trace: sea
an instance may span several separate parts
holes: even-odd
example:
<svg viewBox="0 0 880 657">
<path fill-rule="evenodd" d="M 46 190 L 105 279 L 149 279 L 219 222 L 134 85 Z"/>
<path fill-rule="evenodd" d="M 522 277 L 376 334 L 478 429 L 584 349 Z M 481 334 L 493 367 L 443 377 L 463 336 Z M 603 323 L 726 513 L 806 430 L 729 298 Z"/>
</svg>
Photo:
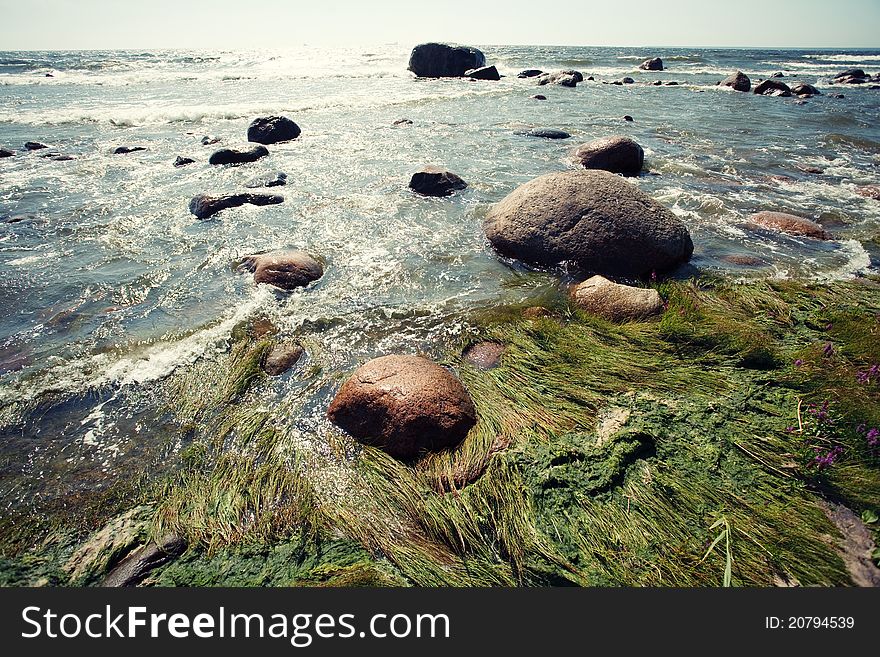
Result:
<svg viewBox="0 0 880 657">
<path fill-rule="evenodd" d="M 739 279 L 802 279 L 824 284 L 879 272 L 880 201 L 858 194 L 859 187 L 880 184 L 880 90 L 829 84 L 831 75 L 851 67 L 880 72 L 880 50 L 764 50 L 477 45 L 504 76 L 499 82 L 416 78 L 406 70 L 412 44 L 398 43 L 365 48 L 298 47 L 289 50 L 0 52 L 0 146 L 16 153 L 0 161 L 0 496 L 6 511 L 68 499 L 170 461 L 184 442 L 167 440 L 178 429 L 159 408 L 163 382 L 196 364 L 223 362 L 235 327 L 259 315 L 307 344 L 311 383 L 295 372 L 268 384 L 264 402 L 304 395 L 302 431 L 320 433 L 327 401 L 343 375 L 370 357 L 390 353 L 441 354 L 468 333 L 472 314 L 506 304 L 524 303 L 573 280 L 568 270 L 540 271 L 502 260 L 493 253 L 480 227 L 487 208 L 533 177 L 572 167 L 571 152 L 578 144 L 607 135 L 629 135 L 646 150 L 645 172 L 632 182 L 684 220 L 696 248 L 688 272 Z M 324 260 L 326 275 L 307 288 L 282 295 L 237 272 L 233 263 L 250 253 L 301 248 Z M 275 113 L 289 117 L 303 129 L 296 141 L 270 146 L 271 156 L 243 166 L 210 166 L 207 158 L 217 148 L 244 144 L 250 120 Z M 241 192 L 246 181 L 280 171 L 287 174 L 287 185 L 262 191 L 284 194 L 283 205 L 234 208 L 200 222 L 187 209 L 193 195 Z M 716 82 L 739 69 L 755 81 L 782 72 L 781 82 L 814 84 L 823 94 L 807 99 L 764 97 L 716 86 Z M 790 212 L 819 221 L 835 238 L 825 241 L 776 234 L 748 225 L 747 216 L 763 209 Z M 427 164 L 446 167 L 466 180 L 469 188 L 444 199 L 419 197 L 406 186 L 412 174 Z M 516 74 L 531 67 L 548 71 L 575 69 L 595 78 L 572 88 L 541 86 Z M 557 128 L 573 135 L 565 141 L 522 136 L 530 128 Z M 661 56 L 667 70 L 652 73 L 637 68 L 645 58 Z M 172 166 L 177 155 L 196 160 L 186 168 Z M 120 145 L 146 149 L 124 155 L 112 153 Z M 27 141 L 46 143 L 49 149 L 25 151 Z M 627 75 L 635 84 L 611 85 Z"/>
</svg>

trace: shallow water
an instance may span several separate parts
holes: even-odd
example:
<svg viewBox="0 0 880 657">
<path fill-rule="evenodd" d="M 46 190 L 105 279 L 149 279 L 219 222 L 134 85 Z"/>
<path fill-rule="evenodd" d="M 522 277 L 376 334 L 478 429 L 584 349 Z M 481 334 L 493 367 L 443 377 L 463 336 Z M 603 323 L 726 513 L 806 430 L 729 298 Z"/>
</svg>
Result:
<svg viewBox="0 0 880 657">
<path fill-rule="evenodd" d="M 180 367 L 226 351 L 231 328 L 240 320 L 266 313 L 284 330 L 314 341 L 328 377 L 378 353 L 430 349 L 464 331 L 467 311 L 519 300 L 556 283 L 557 276 L 512 268 L 493 255 L 479 227 L 487 207 L 530 178 L 570 166 L 568 154 L 580 142 L 611 134 L 629 134 L 645 147 L 648 173 L 633 181 L 686 221 L 696 244 L 693 266 L 734 276 L 848 278 L 876 267 L 880 202 L 856 195 L 855 186 L 880 183 L 880 91 L 834 87 L 847 98 L 815 97 L 805 104 L 718 89 L 715 82 L 739 68 L 755 80 L 781 70 L 787 83 L 807 82 L 829 93 L 828 76 L 849 67 L 880 71 L 880 51 L 768 51 L 530 47 L 482 47 L 506 77 L 498 83 L 415 79 L 405 70 L 410 46 L 395 44 L 367 49 L 228 52 L 0 52 L 0 146 L 19 150 L 26 141 L 41 141 L 76 160 L 55 162 L 38 151 L 0 160 L 0 300 L 6 312 L 0 323 L 0 422 L 3 428 L 1 491 L 11 505 L 22 496 L 22 473 L 32 482 L 51 475 L 55 492 L 99 483 L 150 454 L 151 432 L 158 432 L 150 386 Z M 254 286 L 248 277 L 234 272 L 231 262 L 251 252 L 301 247 L 325 259 L 327 274 L 309 289 L 283 296 Z M 290 116 L 304 129 L 298 141 L 270 147 L 271 157 L 240 167 L 210 167 L 202 136 L 216 135 L 224 145 L 242 143 L 251 118 L 273 112 Z M 240 191 L 244 182 L 275 170 L 289 175 L 283 205 L 232 209 L 201 223 L 188 212 L 188 200 L 195 194 Z M 748 228 L 743 218 L 764 209 L 789 211 L 816 219 L 835 235 L 833 242 L 785 237 Z M 410 175 L 424 164 L 445 165 L 469 182 L 469 189 L 448 199 L 419 199 L 406 189 Z M 515 75 L 524 68 L 576 68 L 597 79 L 574 88 L 542 87 L 547 103 L 528 99 L 540 89 Z M 563 142 L 516 135 L 530 127 L 560 128 L 574 136 Z M 626 75 L 643 82 L 676 80 L 680 86 L 602 85 Z M 645 56 L 662 56 L 668 70 L 658 73 L 636 69 Z M 764 264 L 740 267 L 723 260 L 728 255 L 754 255 Z M 111 155 L 116 145 L 145 145 L 146 152 Z M 197 163 L 177 170 L 171 164 L 177 155 L 191 156 Z M 413 125 L 392 126 L 405 116 Z"/>
</svg>

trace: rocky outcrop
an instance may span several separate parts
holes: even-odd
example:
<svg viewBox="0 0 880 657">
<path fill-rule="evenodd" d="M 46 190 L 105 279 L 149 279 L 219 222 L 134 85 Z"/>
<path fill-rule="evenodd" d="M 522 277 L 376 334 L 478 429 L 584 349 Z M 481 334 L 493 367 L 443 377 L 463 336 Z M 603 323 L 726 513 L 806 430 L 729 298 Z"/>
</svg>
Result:
<svg viewBox="0 0 880 657">
<path fill-rule="evenodd" d="M 467 187 L 467 183 L 456 174 L 438 167 L 429 166 L 413 175 L 409 184 L 409 188 L 420 194 L 428 196 L 450 196 L 454 191 L 463 189 Z"/>
<path fill-rule="evenodd" d="M 572 295 L 573 303 L 583 310 L 613 322 L 637 321 L 661 313 L 663 308 L 662 301 L 657 290 L 634 287 L 613 282 L 601 276 L 596 275 L 576 286 Z"/>
<path fill-rule="evenodd" d="M 673 269 L 690 258 L 694 248 L 688 230 L 678 217 L 619 176 L 603 171 L 574 170 L 544 175 L 520 186 L 488 211 L 483 228 L 492 246 L 502 255 L 541 265 L 553 265 L 568 261 L 587 271 L 613 276 L 638 277 Z"/>
<path fill-rule="evenodd" d="M 830 239 L 830 236 L 821 225 L 811 220 L 791 214 L 779 212 L 763 211 L 750 216 L 747 220 L 752 224 L 778 232 L 796 236 L 804 236 L 824 240 Z"/>
<path fill-rule="evenodd" d="M 279 204 L 284 201 L 284 196 L 269 194 L 245 193 L 214 197 L 207 195 L 199 195 L 190 200 L 189 211 L 199 219 L 207 219 L 223 210 L 249 204 L 260 206 Z"/>
<path fill-rule="evenodd" d="M 479 50 L 475 48 L 437 43 L 424 43 L 416 46 L 411 53 L 407 69 L 419 77 L 433 78 L 448 77 L 463 77 L 467 71 L 484 67 L 486 63 L 484 54 Z"/>
<path fill-rule="evenodd" d="M 209 164 L 216 165 L 237 164 L 254 162 L 261 158 L 269 155 L 268 149 L 262 145 L 256 145 L 252 147 L 240 149 L 229 148 L 221 149 L 212 154 L 209 160 Z"/>
<path fill-rule="evenodd" d="M 357 370 L 342 386 L 328 409 L 327 415 L 330 420 L 362 443 L 375 446 L 400 459 L 411 460 L 425 453 L 452 448 L 461 443 L 476 422 L 476 410 L 468 392 L 457 378 L 447 370 L 423 357 L 390 355 L 371 360 Z"/>
<path fill-rule="evenodd" d="M 547 128 L 537 128 L 530 130 L 516 132 L 517 135 L 550 139 L 567 139 L 572 136 L 568 133 L 562 130 Z"/>
<path fill-rule="evenodd" d="M 644 161 L 644 152 L 641 146 L 633 140 L 624 136 L 613 136 L 594 140 L 580 146 L 575 153 L 574 158 L 579 165 L 587 169 L 598 169 L 628 175 L 636 175 L 642 170 Z"/>
<path fill-rule="evenodd" d="M 251 179 L 245 185 L 246 188 L 254 189 L 259 188 L 267 188 L 286 185 L 288 177 L 286 173 L 280 171 Z"/>
<path fill-rule="evenodd" d="M 658 57 L 654 58 L 648 59 L 640 63 L 639 68 L 643 70 L 654 71 L 663 71 L 664 67 L 662 59 Z"/>
<path fill-rule="evenodd" d="M 717 85 L 729 87 L 735 90 L 735 91 L 746 92 L 750 91 L 751 87 L 751 81 L 749 77 L 741 71 L 737 71 L 718 83 Z"/>
<path fill-rule="evenodd" d="M 295 122 L 288 118 L 283 116 L 271 116 L 254 119 L 248 128 L 247 135 L 248 142 L 255 142 L 260 144 L 267 145 L 289 141 L 297 138 L 301 133 L 301 129 Z"/>
<path fill-rule="evenodd" d="M 297 342 L 283 342 L 273 346 L 264 358 L 261 365 L 264 372 L 270 376 L 280 376 L 285 373 L 298 363 L 305 352 L 303 346 Z"/>
<path fill-rule="evenodd" d="M 466 71 L 465 76 L 474 79 L 481 80 L 496 81 L 500 80 L 500 76 L 495 65 L 491 66 L 487 66 Z"/>
<path fill-rule="evenodd" d="M 324 272 L 323 265 L 309 254 L 303 251 L 289 251 L 287 252 L 249 256 L 242 261 L 241 267 L 253 273 L 254 282 L 258 284 L 267 284 L 287 291 L 306 286 L 321 278 Z"/>
<path fill-rule="evenodd" d="M 753 93 L 759 95 L 784 97 L 788 97 L 792 96 L 790 88 L 786 84 L 773 80 L 769 79 L 761 82 L 754 88 Z"/>
</svg>

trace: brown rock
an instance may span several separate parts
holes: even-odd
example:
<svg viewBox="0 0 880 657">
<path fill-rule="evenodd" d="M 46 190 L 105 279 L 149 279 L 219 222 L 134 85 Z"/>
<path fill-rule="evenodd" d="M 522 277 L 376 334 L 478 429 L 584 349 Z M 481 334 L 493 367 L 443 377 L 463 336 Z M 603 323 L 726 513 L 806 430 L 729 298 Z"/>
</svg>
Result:
<svg viewBox="0 0 880 657">
<path fill-rule="evenodd" d="M 721 260 L 731 264 L 743 266 L 760 266 L 766 264 L 764 261 L 757 257 L 749 255 L 732 254 L 721 257 Z"/>
<path fill-rule="evenodd" d="M 717 84 L 724 86 L 730 87 L 737 91 L 748 92 L 751 88 L 751 82 L 749 77 L 740 71 L 737 72 L 729 76 Z"/>
<path fill-rule="evenodd" d="M 493 342 L 481 342 L 468 347 L 465 351 L 463 356 L 466 361 L 477 368 L 485 370 L 492 369 L 499 365 L 501 357 L 505 350 L 505 346 L 501 344 Z"/>
<path fill-rule="evenodd" d="M 409 184 L 410 189 L 422 195 L 435 196 L 446 196 L 451 195 L 454 191 L 463 189 L 467 187 L 467 183 L 457 175 L 447 170 L 432 166 L 429 166 L 413 175 Z"/>
<path fill-rule="evenodd" d="M 632 139 L 622 136 L 613 136 L 594 140 L 580 146 L 575 153 L 574 157 L 577 163 L 587 169 L 599 169 L 615 173 L 637 175 L 642 169 L 644 161 L 644 152 L 641 146 Z"/>
<path fill-rule="evenodd" d="M 328 409 L 328 419 L 362 443 L 375 446 L 400 459 L 412 459 L 427 451 L 436 451 L 454 447 L 462 441 L 476 422 L 476 410 L 467 391 L 458 379 L 445 369 L 423 357 L 391 355 L 371 360 L 357 370 L 342 386 Z"/>
<path fill-rule="evenodd" d="M 573 299 L 576 305 L 586 311 L 614 322 L 622 322 L 640 320 L 662 312 L 662 301 L 657 290 L 640 288 L 619 284 L 597 275 L 578 285 L 573 292 Z"/>
<path fill-rule="evenodd" d="M 254 282 L 258 284 L 269 284 L 285 290 L 291 290 L 299 287 L 303 287 L 323 276 L 323 265 L 305 251 L 290 251 L 276 254 L 264 254 L 246 257 L 242 263 L 242 267 L 254 273 Z"/>
<path fill-rule="evenodd" d="M 789 87 L 784 83 L 769 79 L 761 82 L 754 88 L 753 92 L 754 94 L 770 96 L 790 97 L 792 95 Z"/>
<path fill-rule="evenodd" d="M 819 224 L 808 219 L 785 213 L 779 212 L 763 211 L 749 217 L 750 222 L 764 228 L 796 236 L 805 236 L 825 240 L 830 239 L 830 235 Z"/>
<path fill-rule="evenodd" d="M 656 71 L 660 71 L 664 70 L 663 62 L 661 58 L 657 57 L 646 60 L 639 65 L 639 68 L 643 70 Z"/>
<path fill-rule="evenodd" d="M 299 343 L 293 342 L 276 344 L 265 357 L 262 364 L 262 370 L 271 376 L 279 376 L 283 374 L 293 367 L 298 362 L 305 352 L 303 347 Z"/>
</svg>

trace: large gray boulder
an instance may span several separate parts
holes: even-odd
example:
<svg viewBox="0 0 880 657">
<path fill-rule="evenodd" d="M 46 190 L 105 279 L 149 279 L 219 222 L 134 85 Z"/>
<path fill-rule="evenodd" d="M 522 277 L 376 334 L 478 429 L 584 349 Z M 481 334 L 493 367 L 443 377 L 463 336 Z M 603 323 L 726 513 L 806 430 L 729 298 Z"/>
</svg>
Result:
<svg viewBox="0 0 880 657">
<path fill-rule="evenodd" d="M 640 63 L 639 68 L 643 70 L 654 71 L 663 71 L 664 67 L 662 59 L 658 57 L 654 58 L 648 59 Z"/>
<path fill-rule="evenodd" d="M 613 136 L 594 140 L 580 146 L 575 153 L 575 160 L 581 166 L 587 169 L 599 169 L 615 173 L 630 175 L 636 175 L 642 170 L 644 162 L 644 152 L 641 146 L 633 140 L 624 136 Z"/>
<path fill-rule="evenodd" d="M 737 71 L 718 83 L 721 86 L 729 87 L 735 90 L 735 91 L 746 92 L 750 91 L 751 87 L 751 81 L 749 77 L 741 71 Z"/>
<path fill-rule="evenodd" d="M 419 77 L 439 78 L 444 77 L 463 77 L 467 71 L 484 67 L 486 63 L 484 54 L 476 48 L 436 43 L 426 43 L 415 46 L 409 60 L 408 69 Z"/>
<path fill-rule="evenodd" d="M 691 257 L 693 244 L 686 226 L 671 212 L 619 176 L 600 170 L 573 170 L 544 175 L 522 185 L 490 209 L 484 222 L 484 231 L 492 246 L 502 255 L 545 266 L 568 261 L 587 271 L 611 276 L 640 277 L 673 269 Z"/>
</svg>

